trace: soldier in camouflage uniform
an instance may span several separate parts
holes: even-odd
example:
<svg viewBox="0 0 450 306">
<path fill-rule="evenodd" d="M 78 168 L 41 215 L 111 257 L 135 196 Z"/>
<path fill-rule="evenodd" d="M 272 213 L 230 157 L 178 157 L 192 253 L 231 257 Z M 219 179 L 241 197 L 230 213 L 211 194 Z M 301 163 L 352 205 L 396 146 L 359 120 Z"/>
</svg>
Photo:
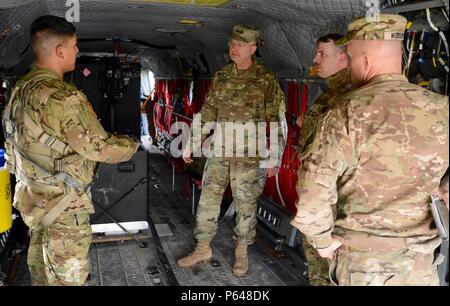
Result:
<svg viewBox="0 0 450 306">
<path fill-rule="evenodd" d="M 311 146 L 318 126 L 322 121 L 326 113 L 338 103 L 342 97 L 350 91 L 353 87 L 348 66 L 348 59 L 344 50 L 336 46 L 334 42 L 343 37 L 338 34 L 329 34 L 317 40 L 314 62 L 317 68 L 319 77 L 324 78 L 327 86 L 325 91 L 314 103 L 307 112 L 298 118 L 297 124 L 301 127 L 299 141 L 299 156 L 303 168 L 307 169 L 308 157 L 313 149 Z M 303 246 L 308 265 L 309 284 L 316 286 L 323 285 L 330 285 L 328 274 L 329 266 L 328 260 L 320 257 L 316 250 L 303 238 Z M 301 184 L 298 180 L 297 184 Z"/>
<path fill-rule="evenodd" d="M 197 240 L 197 247 L 193 253 L 178 260 L 177 264 L 181 267 L 189 267 L 201 261 L 208 260 L 212 255 L 210 244 L 216 233 L 221 201 L 227 185 L 231 183 L 237 215 L 234 237 L 237 241 L 233 271 L 236 276 L 244 276 L 248 270 L 247 246 L 253 242 L 256 234 L 256 203 L 258 196 L 262 193 L 265 181 L 265 176 L 272 176 L 276 174 L 281 162 L 283 143 L 283 134 L 280 127 L 277 133 L 278 143 L 269 149 L 278 153 L 275 158 L 274 167 L 266 170 L 259 167 L 260 158 L 247 155 L 249 147 L 245 147 L 245 141 L 254 136 L 248 134 L 243 143 L 235 141 L 235 154 L 240 146 L 244 146 L 245 157 L 212 157 L 207 160 L 203 176 L 202 189 L 196 220 L 196 227 L 194 233 Z M 225 66 L 214 75 L 211 88 L 200 112 L 202 123 L 215 122 L 220 125 L 225 132 L 222 136 L 230 136 L 230 131 L 226 131 L 224 125 L 228 122 L 249 123 L 270 122 L 280 123 L 280 118 L 285 116 L 284 95 L 279 85 L 275 75 L 253 58 L 259 41 L 259 31 L 246 26 L 238 25 L 233 28 L 232 37 L 230 44 L 230 56 L 234 63 Z M 188 148 L 183 155 L 187 163 L 193 162 L 190 156 L 192 150 Z"/>
<path fill-rule="evenodd" d="M 373 21 L 362 17 L 351 22 L 345 39 L 337 44 L 349 42 L 347 46 L 353 82 L 359 88 L 353 91 L 340 103 L 327 114 L 314 140 L 317 144 L 309 158 L 308 167 L 302 174 L 299 192 L 298 212 L 292 224 L 302 231 L 322 257 L 334 259 L 330 271 L 330 280 L 340 285 L 438 285 L 437 268 L 439 261 L 434 255 L 434 250 L 440 245 L 441 241 L 435 228 L 429 206 L 431 193 L 436 192 L 448 165 L 449 109 L 448 98 L 431 92 L 409 82 L 401 73 L 402 57 L 402 42 L 406 21 L 401 15 L 383 15 Z M 336 205 L 337 217 L 333 220 L 332 205 Z"/>
<path fill-rule="evenodd" d="M 31 31 L 32 45 L 37 57 L 36 66 L 25 76 L 17 82 L 3 119 L 7 136 L 8 167 L 16 175 L 17 181 L 13 205 L 21 212 L 24 221 L 31 229 L 31 238 L 28 254 L 28 263 L 31 274 L 32 285 L 85 285 L 89 271 L 88 254 L 91 239 L 91 232 L 89 216 L 94 210 L 87 185 L 91 182 L 97 162 L 114 163 L 130 159 L 137 149 L 139 145 L 126 136 L 112 136 L 104 131 L 86 97 L 72 85 L 63 81 L 63 75 L 75 68 L 76 56 L 78 52 L 76 35 L 74 26 L 62 18 L 54 16 L 44 16 L 39 18 L 32 24 Z"/>
</svg>

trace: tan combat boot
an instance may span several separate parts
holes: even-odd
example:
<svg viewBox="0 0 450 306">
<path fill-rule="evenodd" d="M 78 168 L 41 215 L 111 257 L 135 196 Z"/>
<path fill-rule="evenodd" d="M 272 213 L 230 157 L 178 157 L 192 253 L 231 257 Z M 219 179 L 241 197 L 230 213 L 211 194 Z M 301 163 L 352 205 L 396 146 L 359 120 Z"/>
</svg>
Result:
<svg viewBox="0 0 450 306">
<path fill-rule="evenodd" d="M 177 265 L 181 268 L 185 268 L 190 267 L 202 261 L 206 261 L 212 257 L 212 251 L 209 243 L 207 242 L 199 242 L 196 247 L 193 253 L 190 254 L 181 258 L 177 261 Z"/>
<path fill-rule="evenodd" d="M 247 252 L 248 244 L 244 242 L 238 241 L 237 244 L 235 251 L 235 261 L 234 265 L 233 270 L 234 275 L 240 277 L 246 275 L 248 270 L 248 257 Z"/>
</svg>

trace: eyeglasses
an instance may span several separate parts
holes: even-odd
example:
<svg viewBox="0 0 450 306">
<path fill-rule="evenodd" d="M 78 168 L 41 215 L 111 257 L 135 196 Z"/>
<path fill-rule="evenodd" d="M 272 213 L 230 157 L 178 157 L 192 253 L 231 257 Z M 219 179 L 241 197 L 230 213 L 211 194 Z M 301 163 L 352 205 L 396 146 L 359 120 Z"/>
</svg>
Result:
<svg viewBox="0 0 450 306">
<path fill-rule="evenodd" d="M 229 42 L 228 40 L 228 45 L 229 47 L 233 47 L 235 46 L 240 48 L 246 46 L 253 46 L 256 44 L 252 43 L 245 43 L 241 41 L 230 40 Z"/>
</svg>

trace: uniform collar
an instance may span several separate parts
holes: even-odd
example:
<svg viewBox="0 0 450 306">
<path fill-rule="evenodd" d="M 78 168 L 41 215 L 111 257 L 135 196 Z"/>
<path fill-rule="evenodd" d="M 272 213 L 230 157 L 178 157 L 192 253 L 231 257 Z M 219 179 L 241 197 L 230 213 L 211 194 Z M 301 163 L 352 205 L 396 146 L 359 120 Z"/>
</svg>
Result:
<svg viewBox="0 0 450 306">
<path fill-rule="evenodd" d="M 408 82 L 408 79 L 402 74 L 383 74 L 374 77 L 368 81 L 365 85 L 388 81 L 404 81 Z"/>
<path fill-rule="evenodd" d="M 33 77 L 42 74 L 46 74 L 47 78 L 62 80 L 60 76 L 56 73 L 55 72 L 48 69 L 42 68 L 36 65 L 33 65 L 32 69 L 29 74 L 30 75 Z"/>
<path fill-rule="evenodd" d="M 230 76 L 233 75 L 235 75 L 241 77 L 256 77 L 257 67 L 257 60 L 253 59 L 253 63 L 252 64 L 248 69 L 244 70 L 238 70 L 236 64 L 233 64 Z"/>
<path fill-rule="evenodd" d="M 342 89 L 346 88 L 350 85 L 352 84 L 351 79 L 351 74 L 349 69 L 345 68 L 341 70 L 325 79 L 325 82 L 327 86 L 327 89 L 333 90 L 342 88 Z"/>
</svg>

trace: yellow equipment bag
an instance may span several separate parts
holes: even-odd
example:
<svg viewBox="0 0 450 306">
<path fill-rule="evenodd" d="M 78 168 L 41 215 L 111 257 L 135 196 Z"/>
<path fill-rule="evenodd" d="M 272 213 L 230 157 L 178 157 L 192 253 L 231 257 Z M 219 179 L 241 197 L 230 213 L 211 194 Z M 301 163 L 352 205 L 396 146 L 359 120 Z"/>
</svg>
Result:
<svg viewBox="0 0 450 306">
<path fill-rule="evenodd" d="M 0 233 L 5 232 L 11 228 L 12 224 L 12 202 L 11 193 L 10 178 L 10 174 L 8 170 L 4 165 L 4 151 L 0 149 Z"/>
</svg>

